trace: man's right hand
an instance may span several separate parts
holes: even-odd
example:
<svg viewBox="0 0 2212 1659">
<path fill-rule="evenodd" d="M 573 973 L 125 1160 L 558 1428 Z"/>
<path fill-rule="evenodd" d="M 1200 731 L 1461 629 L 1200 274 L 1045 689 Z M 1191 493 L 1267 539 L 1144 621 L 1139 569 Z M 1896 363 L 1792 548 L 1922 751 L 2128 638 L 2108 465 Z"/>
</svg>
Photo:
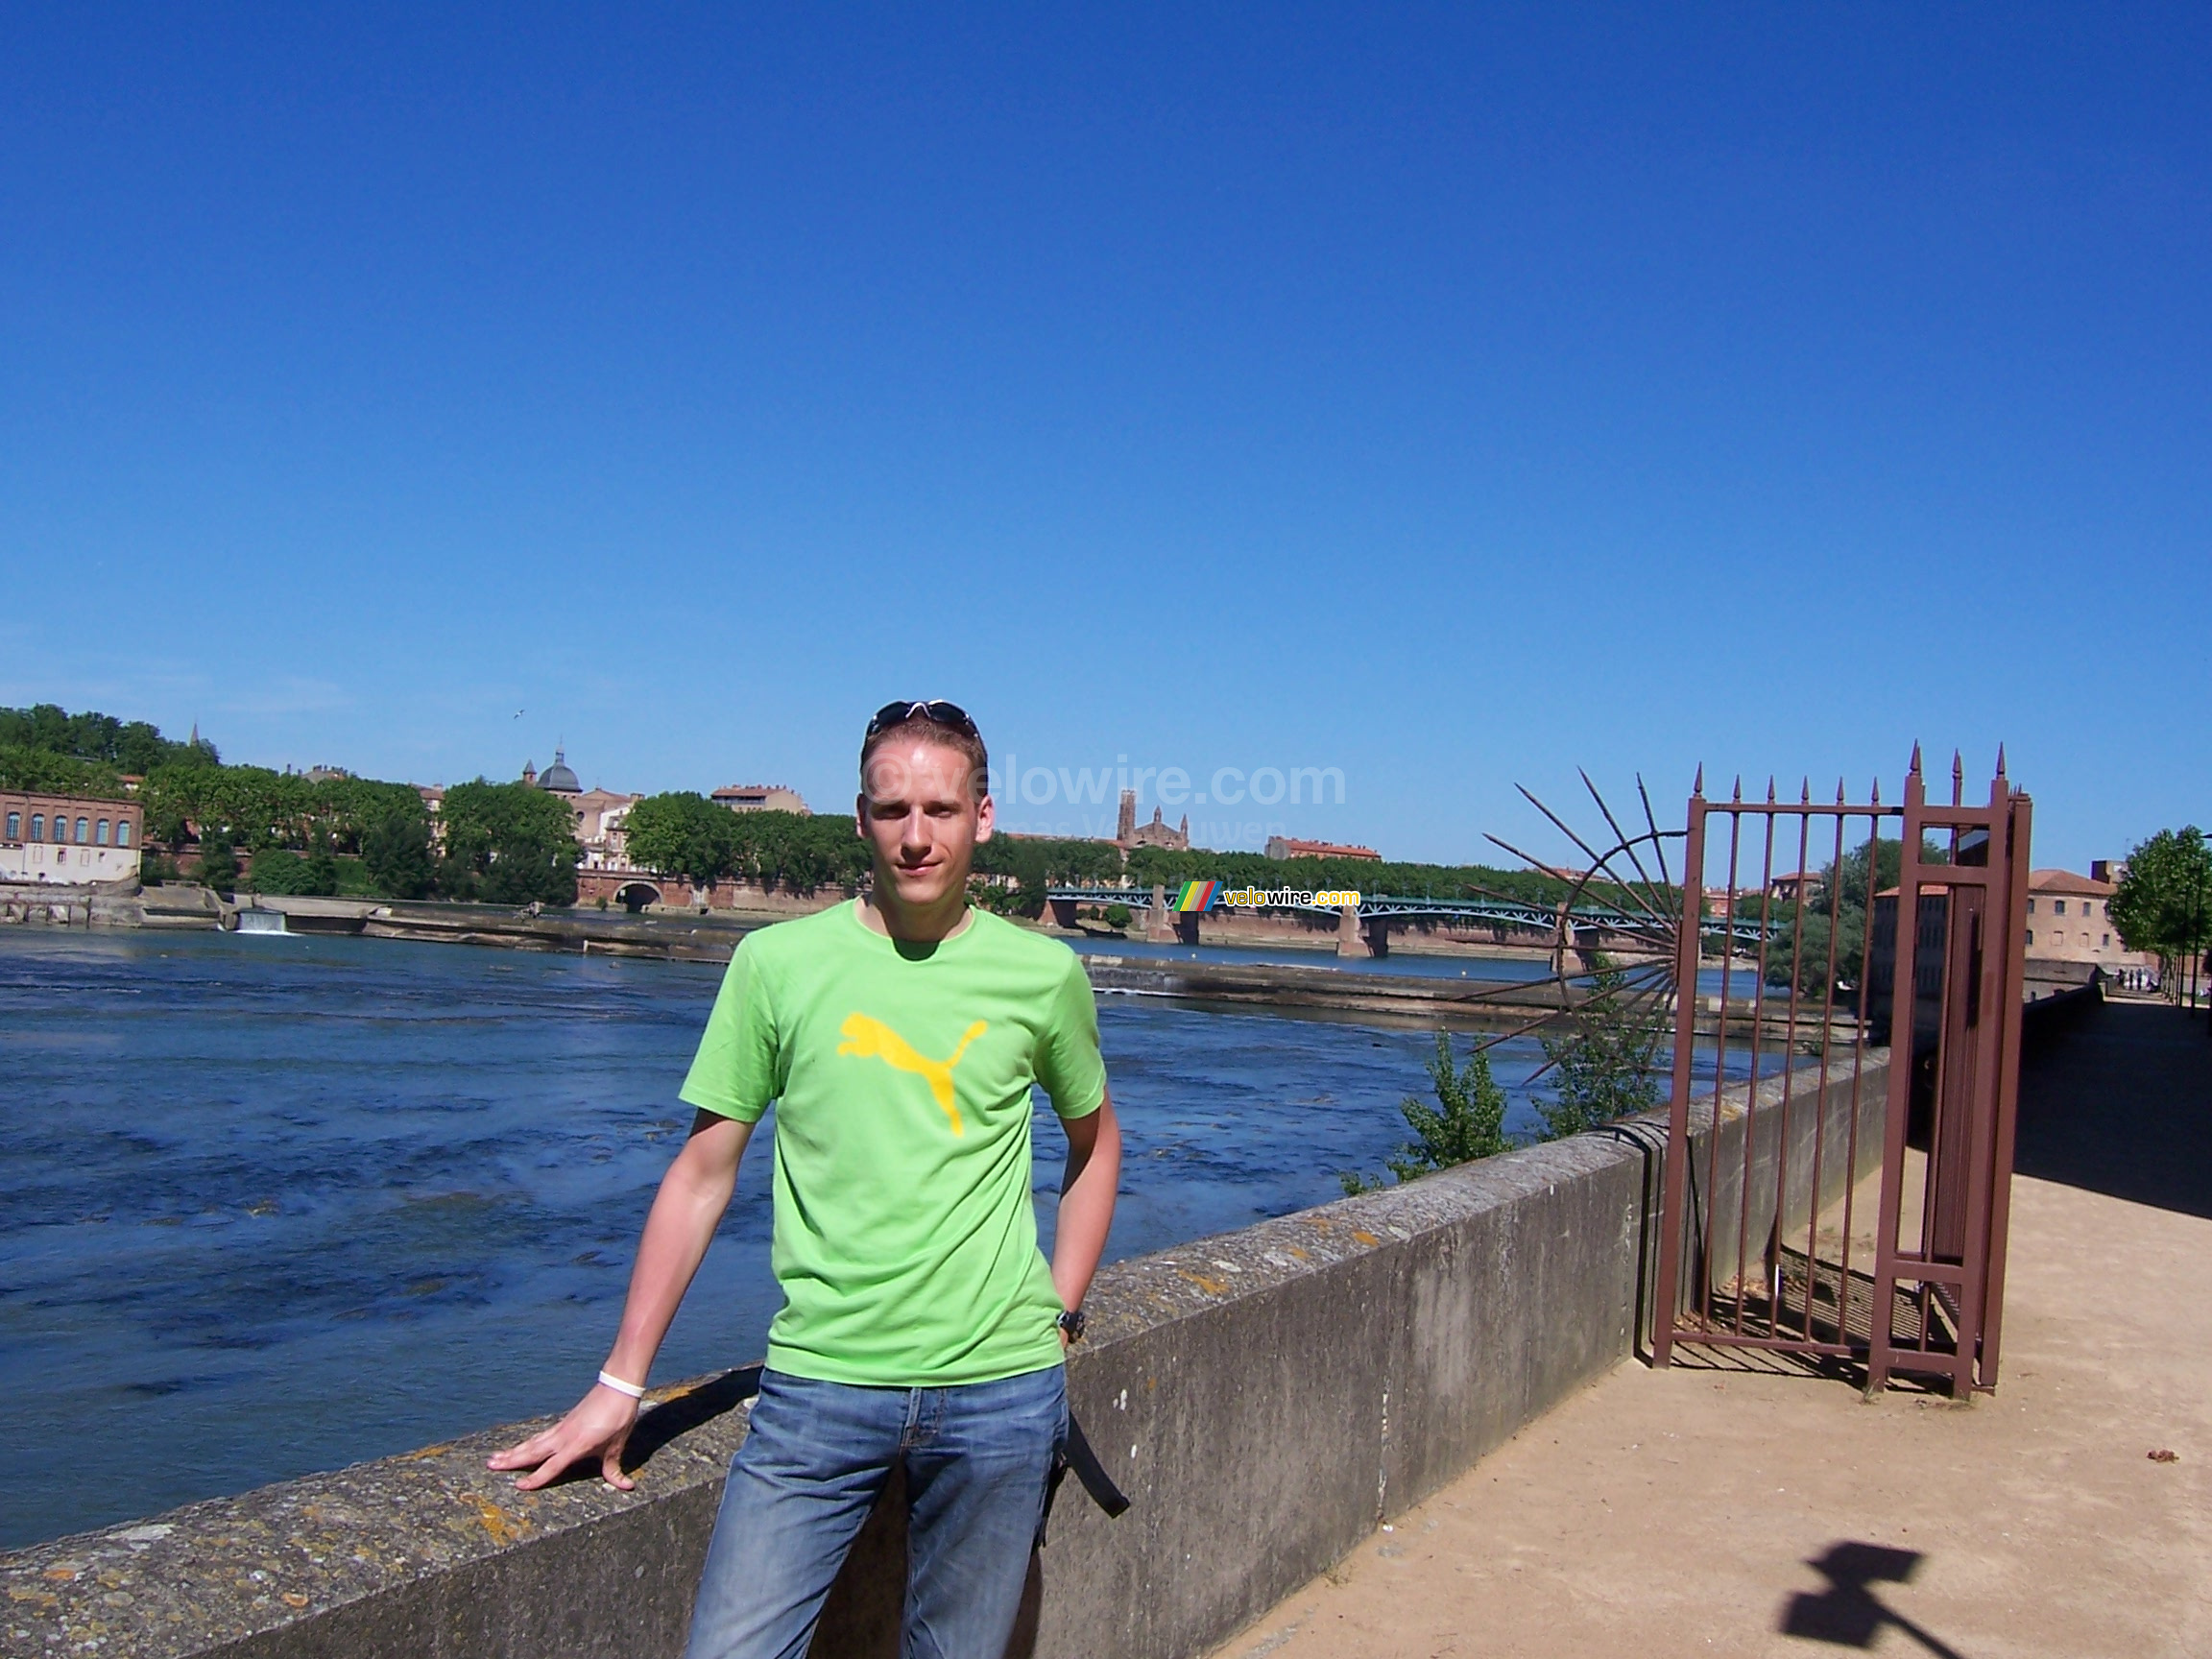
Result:
<svg viewBox="0 0 2212 1659">
<path fill-rule="evenodd" d="M 606 1362 L 616 1376 L 644 1379 L 729 1201 L 753 1124 L 699 1110 L 685 1144 L 665 1174 L 649 1215 L 633 1270 L 619 1335 Z M 487 1466 L 495 1471 L 528 1470 L 517 1484 L 521 1491 L 541 1488 L 578 1462 L 597 1455 L 603 1479 L 617 1490 L 630 1491 L 636 1484 L 621 1469 L 621 1455 L 637 1417 L 638 1403 L 617 1390 L 596 1384 L 558 1425 L 493 1456 Z"/>
<path fill-rule="evenodd" d="M 549 1484 L 569 1467 L 597 1455 L 601 1475 L 608 1484 L 621 1491 L 633 1491 L 636 1481 L 621 1469 L 621 1455 L 638 1415 L 638 1402 L 604 1385 L 595 1385 L 558 1424 L 489 1458 L 488 1467 L 495 1471 L 529 1470 L 516 1483 L 518 1490 L 535 1490 Z"/>
</svg>

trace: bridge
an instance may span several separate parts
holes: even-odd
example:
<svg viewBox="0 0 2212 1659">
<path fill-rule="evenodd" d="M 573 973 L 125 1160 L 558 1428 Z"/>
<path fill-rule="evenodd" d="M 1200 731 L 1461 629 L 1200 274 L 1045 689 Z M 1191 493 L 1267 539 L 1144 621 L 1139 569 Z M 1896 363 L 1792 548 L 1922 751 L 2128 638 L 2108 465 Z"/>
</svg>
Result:
<svg viewBox="0 0 2212 1659">
<path fill-rule="evenodd" d="M 1323 915 L 1338 921 L 1338 955 L 1385 954 L 1392 921 L 1431 919 L 1535 934 L 1584 950 L 1625 939 L 1650 949 L 1673 926 L 1673 919 L 1597 904 L 1560 905 L 1499 898 L 1445 899 L 1424 896 L 1363 895 L 1358 907 L 1293 903 L 1262 905 L 1258 910 Z M 1171 910 L 1165 886 L 1155 885 L 1148 894 L 1137 887 L 1054 886 L 1046 894 L 1055 924 L 1074 927 L 1079 906 L 1119 904 L 1146 913 L 1146 937 L 1196 944 L 1198 913 Z M 1733 947 L 1757 950 L 1771 929 L 1770 925 L 1741 916 L 1728 919 L 1706 917 L 1700 924 L 1701 937 L 1727 937 Z"/>
</svg>

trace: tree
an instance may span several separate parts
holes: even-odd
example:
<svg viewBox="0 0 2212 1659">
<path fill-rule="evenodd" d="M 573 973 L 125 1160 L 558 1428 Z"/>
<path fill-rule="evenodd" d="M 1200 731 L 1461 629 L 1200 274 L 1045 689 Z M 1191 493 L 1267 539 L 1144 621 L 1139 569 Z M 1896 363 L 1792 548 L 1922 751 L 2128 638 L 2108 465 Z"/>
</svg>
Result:
<svg viewBox="0 0 2212 1659">
<path fill-rule="evenodd" d="M 1831 942 L 1833 938 L 1834 984 L 1848 999 L 1856 992 L 1863 959 L 1871 900 L 1900 883 L 1903 850 L 1901 840 L 1870 838 L 1823 871 L 1821 888 L 1801 907 L 1776 903 L 1767 907 L 1766 918 L 1775 926 L 1762 949 L 1767 982 L 1786 988 L 1801 977 L 1805 996 L 1820 997 L 1828 993 Z M 1924 863 L 1947 863 L 1948 851 L 1924 838 L 1920 854 Z M 1764 901 L 1755 898 L 1746 905 L 1740 898 L 1738 920 L 1760 920 Z"/>
<path fill-rule="evenodd" d="M 2160 831 L 2129 852 L 2127 870 L 2109 905 L 2109 917 L 2129 950 L 2152 952 L 2159 957 L 2162 982 L 2177 997 L 2182 966 L 2212 942 L 2212 851 L 2208 851 L 2202 832 L 2194 825 Z"/>
<path fill-rule="evenodd" d="M 870 871 L 870 849 L 857 833 L 854 818 L 849 814 L 808 814 L 776 811 L 731 813 L 737 851 L 735 874 L 767 886 L 810 894 L 827 885 L 837 885 L 848 893 L 856 892 Z"/>
<path fill-rule="evenodd" d="M 319 836 L 314 849 L 303 862 L 302 883 L 299 890 L 301 895 L 324 897 L 335 896 L 339 890 L 339 873 L 336 859 L 326 836 Z"/>
<path fill-rule="evenodd" d="M 418 797 L 412 812 L 395 803 L 368 819 L 361 831 L 361 854 L 365 872 L 375 890 L 387 899 L 419 900 L 431 893 L 436 877 L 428 821 Z"/>
<path fill-rule="evenodd" d="M 1504 1092 L 1492 1076 L 1487 1051 L 1477 1047 L 1463 1069 L 1455 1067 L 1448 1034 L 1438 1030 L 1427 1068 L 1437 1102 L 1433 1107 L 1413 1094 L 1401 1101 L 1400 1112 L 1415 1138 L 1384 1162 L 1401 1184 L 1436 1170 L 1502 1153 L 1511 1145 L 1502 1127 L 1507 1104 Z M 1382 1183 L 1347 1170 L 1338 1176 L 1348 1195 L 1378 1189 Z"/>
<path fill-rule="evenodd" d="M 1594 975 L 1591 994 L 1568 1031 L 1540 1039 L 1557 1077 L 1556 1097 L 1541 1107 L 1551 1139 L 1558 1139 L 1658 1106 L 1657 1061 L 1665 1030 L 1659 1020 L 1632 1009 L 1626 997 L 1624 976 L 1619 970 L 1602 966 Z"/>
<path fill-rule="evenodd" d="M 239 869 L 230 836 L 222 829 L 213 829 L 202 838 L 197 878 L 200 883 L 219 893 L 230 893 L 236 885 Z"/>
<path fill-rule="evenodd" d="M 128 796 L 115 770 L 105 762 L 80 758 L 24 745 L 0 745 L 0 789 L 32 793 L 60 794 L 111 800 L 123 800 Z"/>
<path fill-rule="evenodd" d="M 213 745 L 203 740 L 180 742 L 164 738 L 157 729 L 144 721 L 124 722 L 97 711 L 72 714 L 54 705 L 46 704 L 25 709 L 0 709 L 0 747 L 23 747 L 57 756 L 98 762 L 108 768 L 142 776 L 159 764 L 194 757 L 211 765 L 219 757 Z"/>
<path fill-rule="evenodd" d="M 448 789 L 442 806 L 446 854 L 439 868 L 439 886 L 452 897 L 509 904 L 542 903 L 565 906 L 574 902 L 578 855 L 572 809 L 559 797 L 520 782 L 495 784 L 480 779 Z"/>
<path fill-rule="evenodd" d="M 1011 906 L 1012 913 L 1032 920 L 1042 917 L 1046 907 L 1050 877 L 1049 861 L 1045 846 L 1036 842 L 1024 840 L 1011 843 L 1010 870 L 1017 884 Z"/>
<path fill-rule="evenodd" d="M 634 804 L 624 821 L 625 846 L 634 864 L 662 874 L 683 877 L 696 886 L 710 886 L 736 872 L 741 858 L 736 814 L 695 792 L 675 792 L 650 796 Z"/>
</svg>

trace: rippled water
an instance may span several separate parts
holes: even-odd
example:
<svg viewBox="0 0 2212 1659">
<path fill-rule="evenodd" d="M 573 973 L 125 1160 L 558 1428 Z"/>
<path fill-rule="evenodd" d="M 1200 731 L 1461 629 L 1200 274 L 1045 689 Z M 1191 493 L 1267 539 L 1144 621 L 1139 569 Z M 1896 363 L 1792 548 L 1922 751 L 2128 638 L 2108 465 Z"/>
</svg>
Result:
<svg viewBox="0 0 2212 1659">
<path fill-rule="evenodd" d="M 689 1114 L 674 1098 L 721 972 L 718 968 L 360 940 L 187 933 L 65 933 L 15 928 L 0 939 L 0 1545 L 24 1543 L 564 1407 L 587 1384 L 612 1335 L 637 1227 Z M 1396 1102 L 1425 1085 L 1426 1035 L 1336 1022 L 1198 1012 L 1138 998 L 1104 998 L 1100 1026 L 1127 1145 L 1112 1256 L 1139 1254 L 1336 1197 L 1338 1169 L 1376 1169 L 1405 1136 Z M 757 1358 L 778 1295 L 767 1270 L 768 1161 L 757 1151 L 654 1375 L 669 1380 Z M 1040 1125 L 1039 1185 L 1056 1185 L 1061 1141 L 1046 1113 Z M 1537 1063 L 1533 1045 L 1514 1044 L 1496 1056 L 1509 1087 Z M 1537 1118 L 1524 1102 L 1511 1125 L 1532 1133 Z"/>
</svg>

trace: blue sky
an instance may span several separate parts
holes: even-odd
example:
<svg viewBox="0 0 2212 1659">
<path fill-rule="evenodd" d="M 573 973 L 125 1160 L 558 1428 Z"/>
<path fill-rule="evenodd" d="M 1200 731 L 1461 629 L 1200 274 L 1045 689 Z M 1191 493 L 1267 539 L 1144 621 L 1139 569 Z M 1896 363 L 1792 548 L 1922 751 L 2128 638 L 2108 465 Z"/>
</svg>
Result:
<svg viewBox="0 0 2212 1659">
<path fill-rule="evenodd" d="M 683 10 L 82 8 L 9 8 L 0 35 L 0 702 L 57 701 L 207 732 L 230 757 L 444 781 L 544 764 L 558 739 L 587 781 L 637 790 L 779 780 L 837 806 L 865 713 L 899 694 L 953 696 L 1024 770 L 1092 767 L 1340 767 L 1343 804 L 1185 809 L 1223 840 L 1266 827 L 1453 860 L 1533 832 L 1514 781 L 1563 800 L 1575 771 L 1678 802 L 1692 776 L 1896 781 L 1916 736 L 1984 780 L 1998 741 L 2037 801 L 2037 863 L 2085 864 L 2167 823 L 2208 820 L 2204 696 L 2212 518 L 2212 25 L 2201 9 L 1753 8 Z M 1015 824 L 1093 828 L 1109 810 L 1057 796 L 1005 806 Z"/>
</svg>

